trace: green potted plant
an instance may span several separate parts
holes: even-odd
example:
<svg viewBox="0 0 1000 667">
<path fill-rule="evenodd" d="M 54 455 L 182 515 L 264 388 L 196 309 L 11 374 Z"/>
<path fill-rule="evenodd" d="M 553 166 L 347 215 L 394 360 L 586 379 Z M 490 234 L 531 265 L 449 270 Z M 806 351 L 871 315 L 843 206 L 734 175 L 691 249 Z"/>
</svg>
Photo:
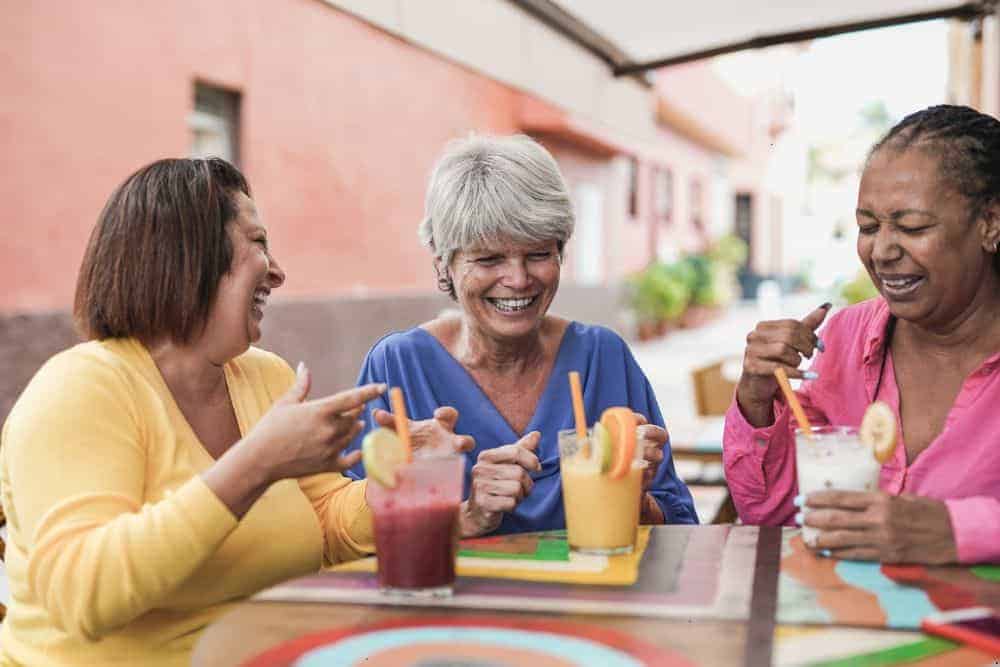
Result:
<svg viewBox="0 0 1000 667">
<path fill-rule="evenodd" d="M 630 305 L 636 316 L 639 337 L 644 340 L 657 335 L 661 335 L 681 317 L 691 297 L 690 289 L 684 272 L 675 265 L 669 265 L 659 262 L 653 262 L 630 280 Z"/>
<path fill-rule="evenodd" d="M 699 326 L 717 316 L 721 307 L 730 303 L 737 293 L 737 269 L 745 264 L 748 250 L 747 244 L 736 236 L 726 235 L 717 239 L 706 252 L 687 256 L 681 262 L 689 278 L 691 287 L 691 302 L 682 320 L 682 326 L 689 327 Z"/>
<path fill-rule="evenodd" d="M 858 271 L 854 279 L 844 284 L 840 290 L 840 298 L 848 305 L 858 303 L 877 296 L 878 292 L 866 271 L 862 269 Z"/>
<path fill-rule="evenodd" d="M 736 296 L 739 292 L 737 274 L 740 268 L 745 266 L 749 250 L 747 243 L 735 235 L 729 234 L 718 238 L 709 250 L 707 254 L 712 266 L 714 285 L 715 305 L 720 306 L 728 305 Z"/>
</svg>

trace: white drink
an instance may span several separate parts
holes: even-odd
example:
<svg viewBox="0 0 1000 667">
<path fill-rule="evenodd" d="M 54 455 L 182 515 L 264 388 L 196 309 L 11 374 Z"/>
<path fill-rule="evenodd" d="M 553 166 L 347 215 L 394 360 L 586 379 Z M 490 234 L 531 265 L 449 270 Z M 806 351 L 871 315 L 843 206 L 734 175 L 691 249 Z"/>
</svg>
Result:
<svg viewBox="0 0 1000 667">
<path fill-rule="evenodd" d="M 880 465 L 874 456 L 872 448 L 859 441 L 857 430 L 850 427 L 824 426 L 812 428 L 812 438 L 807 438 L 804 432 L 796 429 L 796 460 L 799 493 L 804 495 L 821 490 L 873 491 L 878 489 Z M 806 544 L 813 544 L 817 537 L 817 529 L 803 526 L 802 535 Z"/>
</svg>

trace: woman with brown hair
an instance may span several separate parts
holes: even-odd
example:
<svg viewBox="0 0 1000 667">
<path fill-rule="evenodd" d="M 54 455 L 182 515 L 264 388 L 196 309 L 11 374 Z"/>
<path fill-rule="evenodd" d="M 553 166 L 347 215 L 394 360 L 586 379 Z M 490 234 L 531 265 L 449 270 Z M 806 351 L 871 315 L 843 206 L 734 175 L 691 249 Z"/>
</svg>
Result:
<svg viewBox="0 0 1000 667">
<path fill-rule="evenodd" d="M 372 520 L 365 498 L 366 485 L 338 474 L 361 457 L 341 452 L 363 425 L 358 420 L 365 402 L 384 392 L 384 385 L 372 384 L 307 401 L 311 376 L 301 363 L 296 373 L 279 357 L 255 348 L 269 295 L 286 279 L 268 244 L 268 234 L 240 171 L 222 160 L 161 160 L 139 170 L 114 192 L 97 221 L 78 276 L 75 319 L 87 341 L 53 357 L 41 368 L 20 397 L 3 428 L 0 464 L 3 505 L 10 521 L 6 564 L 13 599 L 0 638 L 3 664 L 58 665 L 183 665 L 201 630 L 232 603 L 268 585 L 373 551 Z"/>
</svg>

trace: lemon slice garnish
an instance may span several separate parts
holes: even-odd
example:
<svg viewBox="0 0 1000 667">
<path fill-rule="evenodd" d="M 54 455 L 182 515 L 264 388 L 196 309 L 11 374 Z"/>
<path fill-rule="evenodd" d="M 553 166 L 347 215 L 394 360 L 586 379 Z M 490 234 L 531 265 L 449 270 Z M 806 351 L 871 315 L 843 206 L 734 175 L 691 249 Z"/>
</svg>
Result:
<svg viewBox="0 0 1000 667">
<path fill-rule="evenodd" d="M 859 430 L 859 437 L 861 441 L 872 448 L 875 457 L 879 462 L 884 464 L 892 458 L 897 442 L 896 416 L 888 405 L 880 401 L 875 401 L 866 408 Z"/>
<path fill-rule="evenodd" d="M 362 459 L 367 475 L 383 486 L 389 488 L 394 488 L 397 482 L 396 477 L 396 470 L 407 461 L 408 453 L 403 443 L 394 431 L 386 428 L 377 428 L 367 433 L 362 442 Z"/>
</svg>

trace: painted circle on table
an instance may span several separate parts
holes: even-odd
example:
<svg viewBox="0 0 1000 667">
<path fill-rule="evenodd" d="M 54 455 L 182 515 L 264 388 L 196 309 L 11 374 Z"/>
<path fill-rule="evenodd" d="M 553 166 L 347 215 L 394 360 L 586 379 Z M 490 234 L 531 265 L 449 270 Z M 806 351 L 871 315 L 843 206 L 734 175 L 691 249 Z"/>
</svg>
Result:
<svg viewBox="0 0 1000 667">
<path fill-rule="evenodd" d="M 245 663 L 245 667 L 347 667 L 353 665 L 376 667 L 408 665 L 423 667 L 510 667 L 528 664 L 538 667 L 643 667 L 649 665 L 661 665 L 665 667 L 689 667 L 692 663 L 666 649 L 654 646 L 627 634 L 588 624 L 546 620 L 497 618 L 427 617 L 428 618 L 400 619 L 341 628 L 302 636 L 274 647 Z"/>
</svg>

